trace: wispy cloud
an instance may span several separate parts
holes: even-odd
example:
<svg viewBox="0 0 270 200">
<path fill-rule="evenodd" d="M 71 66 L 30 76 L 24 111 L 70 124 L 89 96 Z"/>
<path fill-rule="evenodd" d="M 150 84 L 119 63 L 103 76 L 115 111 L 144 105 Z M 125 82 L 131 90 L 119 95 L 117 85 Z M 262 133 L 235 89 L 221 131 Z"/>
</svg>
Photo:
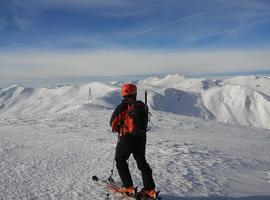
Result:
<svg viewBox="0 0 270 200">
<path fill-rule="evenodd" d="M 11 11 L 13 16 L 13 20 L 18 29 L 23 32 L 32 29 L 42 21 L 44 16 L 48 11 L 59 10 L 60 13 L 64 11 L 72 13 L 77 13 L 77 17 L 82 15 L 78 13 L 89 13 L 89 16 L 86 15 L 86 20 L 94 20 L 90 18 L 103 19 L 133 17 L 147 15 L 155 8 L 153 7 L 145 7 L 142 3 L 135 2 L 131 0 L 109 0 L 111 1 L 103 0 L 45 0 L 23 0 L 25 1 L 17 0 L 12 0 L 13 7 Z M 64 20 L 63 23 L 67 23 Z M 61 15 L 62 13 L 58 14 Z"/>
<path fill-rule="evenodd" d="M 100 14 L 102 16 L 107 16 L 111 17 L 113 16 L 117 17 L 132 16 L 144 14 L 151 9 L 147 7 L 143 7 L 143 9 L 137 9 L 144 4 L 139 2 L 135 2 L 131 0 L 109 0 L 111 1 L 103 0 L 56 0 L 58 1 L 52 0 L 34 0 L 36 1 L 28 0 L 21 1 L 19 0 L 14 0 L 15 5 L 20 9 L 23 9 L 29 11 L 34 10 L 38 12 L 43 12 L 44 10 L 53 9 L 83 9 L 83 10 L 87 9 Z"/>
<path fill-rule="evenodd" d="M 263 33 L 267 34 L 270 30 L 266 27 L 268 17 L 270 17 L 270 10 L 269 3 L 260 0 L 254 1 L 247 0 L 231 1 L 219 0 L 221 1 L 204 0 L 206 1 L 174 0 L 167 1 L 161 0 L 138 1 L 128 0 L 51 0 L 10 0 L 7 6 L 2 8 L 6 13 L 4 17 L 9 18 L 6 26 L 5 19 L 0 25 L 0 30 L 6 28 L 6 34 L 0 40 L 0 48 L 2 49 L 18 47 L 23 48 L 43 48 L 43 50 L 51 48 L 60 50 L 62 49 L 125 48 L 207 48 L 211 45 L 215 48 L 231 47 L 239 49 L 238 45 L 246 45 L 237 41 L 237 37 L 248 36 L 246 43 L 257 43 L 259 34 Z M 266 40 L 266 44 L 270 45 L 270 39 Z M 246 34 L 241 34 L 244 29 Z M 260 25 L 266 26 L 261 28 Z"/>
<path fill-rule="evenodd" d="M 151 34 L 155 35 L 164 30 L 170 28 L 171 31 L 175 31 L 175 33 L 181 35 L 182 38 L 186 38 L 186 42 L 193 43 L 204 39 L 208 39 L 215 36 L 227 36 L 227 38 L 233 35 L 246 28 L 251 28 L 261 23 L 266 22 L 270 19 L 270 3 L 259 2 L 249 1 L 245 1 L 241 3 L 228 2 L 224 2 L 217 7 L 213 8 L 186 16 L 161 24 L 157 26 L 148 27 L 129 36 L 131 38 L 135 38 L 146 34 L 150 35 Z M 181 31 L 187 27 L 189 31 Z M 191 29 L 188 27 L 193 27 Z"/>
<path fill-rule="evenodd" d="M 143 30 L 131 35 L 130 37 L 136 37 L 144 34 L 147 33 L 161 29 L 165 28 L 172 25 L 180 23 L 186 21 L 191 20 L 196 18 L 201 17 L 219 9 L 225 8 L 224 7 L 223 5 L 222 7 L 211 9 L 204 11 L 193 14 L 188 16 L 182 17 L 166 23 L 153 27 L 148 28 L 144 30 Z"/>
<path fill-rule="evenodd" d="M 191 42 L 196 42 L 201 40 L 208 39 L 212 37 L 221 36 L 221 35 L 229 37 L 229 36 L 234 35 L 241 30 L 243 30 L 247 28 L 251 28 L 251 27 L 256 25 L 262 23 L 269 21 L 270 21 L 270 17 L 266 18 L 265 18 L 254 21 L 247 23 L 247 22 L 240 25 L 234 27 L 228 28 L 218 31 L 210 33 L 206 35 L 202 35 L 201 37 L 198 37 Z"/>
</svg>

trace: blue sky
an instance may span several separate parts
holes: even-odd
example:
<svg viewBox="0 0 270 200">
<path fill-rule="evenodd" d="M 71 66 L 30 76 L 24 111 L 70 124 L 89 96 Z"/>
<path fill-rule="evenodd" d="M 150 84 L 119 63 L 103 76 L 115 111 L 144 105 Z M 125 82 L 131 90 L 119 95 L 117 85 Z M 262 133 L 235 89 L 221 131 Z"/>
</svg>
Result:
<svg viewBox="0 0 270 200">
<path fill-rule="evenodd" d="M 148 73 L 168 73 L 177 72 L 190 74 L 207 72 L 212 73 L 218 73 L 234 71 L 250 71 L 270 69 L 270 0 L 170 0 L 106 0 L 1 0 L 0 5 L 0 78 L 8 77 L 12 78 L 43 77 L 56 77 L 90 75 L 130 75 Z"/>
</svg>

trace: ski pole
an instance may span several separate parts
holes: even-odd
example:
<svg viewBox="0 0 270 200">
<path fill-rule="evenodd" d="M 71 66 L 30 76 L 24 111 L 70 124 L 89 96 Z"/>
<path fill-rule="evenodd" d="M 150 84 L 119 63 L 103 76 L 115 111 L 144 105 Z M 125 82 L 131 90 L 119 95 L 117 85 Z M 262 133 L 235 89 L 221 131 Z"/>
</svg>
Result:
<svg viewBox="0 0 270 200">
<path fill-rule="evenodd" d="M 114 171 L 116 159 L 116 148 L 115 149 L 115 153 L 112 167 L 111 172 L 111 174 L 108 179 L 109 182 L 114 182 L 113 178 L 112 178 Z M 120 134 L 118 134 L 116 145 L 117 148 L 117 145 L 119 141 Z"/>
<path fill-rule="evenodd" d="M 147 105 L 147 90 L 145 90 L 145 105 Z"/>
</svg>

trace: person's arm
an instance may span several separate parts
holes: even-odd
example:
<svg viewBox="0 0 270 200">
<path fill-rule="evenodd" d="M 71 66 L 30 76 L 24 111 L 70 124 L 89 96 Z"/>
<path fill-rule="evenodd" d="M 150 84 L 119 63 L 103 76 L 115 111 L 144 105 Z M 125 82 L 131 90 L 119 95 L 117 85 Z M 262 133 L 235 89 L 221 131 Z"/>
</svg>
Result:
<svg viewBox="0 0 270 200">
<path fill-rule="evenodd" d="M 111 117 L 110 124 L 110 125 L 112 128 L 112 132 L 116 132 L 120 133 L 120 129 L 121 117 L 121 104 L 118 106 L 117 106 L 113 113 Z"/>
</svg>

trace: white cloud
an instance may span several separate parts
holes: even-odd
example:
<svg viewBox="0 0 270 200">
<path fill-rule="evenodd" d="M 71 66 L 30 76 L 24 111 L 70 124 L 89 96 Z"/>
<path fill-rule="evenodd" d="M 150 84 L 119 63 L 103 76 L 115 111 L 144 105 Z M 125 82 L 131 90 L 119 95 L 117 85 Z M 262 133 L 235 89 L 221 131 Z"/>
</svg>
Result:
<svg viewBox="0 0 270 200">
<path fill-rule="evenodd" d="M 269 70 L 270 56 L 270 51 L 196 51 L 175 51 L 135 50 L 101 50 L 99 51 L 56 52 L 42 52 L 36 53 L 30 52 L 0 53 L 0 76 L 8 78 L 38 78 L 61 77 L 99 76 L 108 75 L 130 75 L 154 73 L 169 73 L 173 72 L 188 73 L 215 73 L 260 70 Z"/>
</svg>

